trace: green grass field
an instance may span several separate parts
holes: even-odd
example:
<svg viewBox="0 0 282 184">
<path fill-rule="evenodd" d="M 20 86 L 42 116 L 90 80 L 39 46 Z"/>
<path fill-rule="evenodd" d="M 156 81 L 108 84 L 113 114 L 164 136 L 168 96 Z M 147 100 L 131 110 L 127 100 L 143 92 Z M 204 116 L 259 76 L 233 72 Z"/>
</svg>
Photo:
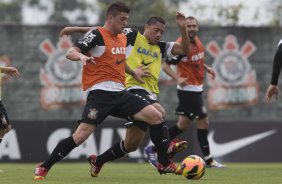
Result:
<svg viewBox="0 0 282 184">
<path fill-rule="evenodd" d="M 106 184 L 110 183 L 117 184 L 180 184 L 189 183 L 214 184 L 282 184 L 282 163 L 227 163 L 228 168 L 224 169 L 207 169 L 203 178 L 199 180 L 188 180 L 181 176 L 171 174 L 163 175 L 159 175 L 156 170 L 149 165 L 144 163 L 140 164 L 132 163 L 111 163 L 104 166 L 98 178 L 91 178 L 89 172 L 89 165 L 86 163 L 57 163 L 48 174 L 47 178 L 43 181 L 33 181 L 32 176 L 35 164 L 0 164 L 0 184 L 26 184 L 39 183 L 62 184 L 70 184 L 68 183 L 77 184 Z"/>
</svg>

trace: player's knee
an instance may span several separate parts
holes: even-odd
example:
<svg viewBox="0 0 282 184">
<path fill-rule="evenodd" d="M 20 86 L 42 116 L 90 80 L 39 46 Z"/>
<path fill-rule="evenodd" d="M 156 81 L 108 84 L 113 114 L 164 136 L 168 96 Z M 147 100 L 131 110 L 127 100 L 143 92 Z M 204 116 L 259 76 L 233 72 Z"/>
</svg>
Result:
<svg viewBox="0 0 282 184">
<path fill-rule="evenodd" d="M 151 114 L 150 119 L 150 123 L 153 124 L 158 124 L 164 121 L 163 117 L 161 113 L 162 112 L 156 111 L 155 112 Z"/>
<path fill-rule="evenodd" d="M 162 114 L 151 105 L 141 110 L 141 111 L 134 115 L 135 120 L 138 120 L 143 121 L 151 125 L 155 125 L 160 123 L 163 122 L 163 118 Z"/>
<path fill-rule="evenodd" d="M 73 136 L 74 142 L 78 145 L 82 144 L 88 137 L 89 136 L 84 133 L 80 132 L 81 133 L 74 133 Z"/>
<path fill-rule="evenodd" d="M 158 109 L 158 110 L 161 114 L 164 119 L 165 115 L 165 111 L 162 107 L 161 109 Z"/>
<path fill-rule="evenodd" d="M 153 105 L 162 115 L 162 117 L 165 117 L 165 111 L 159 103 L 154 103 Z"/>
<path fill-rule="evenodd" d="M 182 131 L 184 131 L 188 129 L 189 125 L 189 123 L 187 122 L 182 121 L 178 121 L 177 123 L 177 127 Z"/>
</svg>

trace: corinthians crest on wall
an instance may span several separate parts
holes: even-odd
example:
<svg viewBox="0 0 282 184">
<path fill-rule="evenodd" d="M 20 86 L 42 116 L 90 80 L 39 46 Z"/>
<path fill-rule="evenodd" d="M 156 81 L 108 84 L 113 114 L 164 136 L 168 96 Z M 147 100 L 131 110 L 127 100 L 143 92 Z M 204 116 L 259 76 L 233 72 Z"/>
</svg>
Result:
<svg viewBox="0 0 282 184">
<path fill-rule="evenodd" d="M 56 48 L 49 39 L 44 40 L 40 45 L 40 50 L 48 57 L 47 61 L 40 71 L 40 80 L 42 85 L 44 86 L 41 91 L 41 106 L 46 110 L 67 106 L 81 104 L 85 103 L 85 95 L 82 90 L 82 85 L 81 81 L 82 73 L 82 62 L 72 62 L 68 60 L 65 56 L 67 51 L 73 44 L 69 37 L 65 37 L 59 40 Z"/>
<path fill-rule="evenodd" d="M 214 59 L 212 66 L 216 73 L 216 77 L 213 81 L 208 77 L 208 84 L 210 88 L 208 92 L 208 104 L 210 109 L 215 110 L 236 106 L 249 105 L 257 103 L 258 99 L 258 90 L 259 86 L 256 80 L 256 71 L 252 69 L 252 67 L 248 59 L 256 50 L 256 46 L 250 41 L 246 41 L 242 47 L 239 46 L 237 39 L 234 35 L 227 35 L 223 44 L 222 49 L 219 46 L 216 41 L 212 41 L 207 44 L 206 48 L 208 52 Z"/>
</svg>

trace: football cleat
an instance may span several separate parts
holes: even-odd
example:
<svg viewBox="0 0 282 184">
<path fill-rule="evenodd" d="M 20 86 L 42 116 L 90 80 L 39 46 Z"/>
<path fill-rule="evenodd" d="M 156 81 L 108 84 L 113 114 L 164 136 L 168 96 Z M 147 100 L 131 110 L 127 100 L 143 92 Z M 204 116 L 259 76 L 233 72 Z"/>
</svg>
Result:
<svg viewBox="0 0 282 184">
<path fill-rule="evenodd" d="M 151 146 L 148 146 L 144 148 L 144 152 L 147 156 L 149 160 L 149 162 L 153 167 L 157 168 L 157 163 L 158 165 L 156 153 L 154 150 L 154 146 L 150 145 Z"/>
<path fill-rule="evenodd" d="M 188 145 L 187 141 L 177 141 L 173 140 L 169 145 L 167 152 L 167 155 L 168 153 L 170 159 L 172 159 L 176 153 L 177 153 L 184 150 L 188 147 Z"/>
<path fill-rule="evenodd" d="M 209 168 L 226 168 L 226 166 L 214 160 L 212 160 L 208 165 L 206 162 L 206 167 Z"/>
<path fill-rule="evenodd" d="M 177 175 L 181 175 L 182 173 L 181 167 L 177 166 L 175 163 L 171 162 L 168 165 L 164 166 L 160 163 L 157 164 L 157 167 L 158 171 L 160 174 L 173 173 Z"/>
<path fill-rule="evenodd" d="M 87 160 L 88 160 L 89 163 L 91 167 L 90 172 L 92 177 L 98 177 L 100 171 L 102 167 L 103 166 L 100 166 L 96 165 L 96 161 L 97 157 L 96 155 L 90 155 Z"/>
<path fill-rule="evenodd" d="M 172 159 L 176 153 L 177 153 L 186 149 L 187 147 L 187 141 L 171 141 L 171 144 L 170 142 L 167 152 L 170 160 L 171 159 Z M 144 152 L 147 156 L 149 160 L 149 162 L 153 167 L 157 168 L 157 155 L 154 149 L 155 149 L 155 147 L 151 145 L 144 148 Z"/>
<path fill-rule="evenodd" d="M 37 165 L 34 172 L 34 180 L 44 180 L 48 172 L 48 169 L 45 168 L 40 166 L 41 165 Z"/>
</svg>

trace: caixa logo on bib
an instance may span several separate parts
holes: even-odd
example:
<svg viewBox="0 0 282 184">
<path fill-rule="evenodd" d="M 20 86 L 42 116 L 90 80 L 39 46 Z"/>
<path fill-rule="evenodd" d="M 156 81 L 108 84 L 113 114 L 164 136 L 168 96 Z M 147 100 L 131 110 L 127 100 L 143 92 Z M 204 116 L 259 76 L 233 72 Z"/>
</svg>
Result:
<svg viewBox="0 0 282 184">
<path fill-rule="evenodd" d="M 72 42 L 69 38 L 65 38 L 60 40 L 57 44 L 57 48 L 55 48 L 53 44 L 48 39 L 43 41 L 40 45 L 40 49 L 48 58 L 48 59 L 44 66 L 40 71 L 40 81 L 44 87 L 41 91 L 41 99 L 40 99 L 42 107 L 46 110 L 54 108 L 58 108 L 71 105 L 78 104 L 83 104 L 85 101 L 85 96 L 82 90 L 81 84 L 82 66 L 81 62 L 72 62 L 67 60 L 65 56 L 68 49 L 72 46 Z"/>
<path fill-rule="evenodd" d="M 235 106 L 248 105 L 256 103 L 258 99 L 258 84 L 256 80 L 256 73 L 253 69 L 248 59 L 256 50 L 256 46 L 250 41 L 246 41 L 240 49 L 236 37 L 232 35 L 227 35 L 223 44 L 223 49 L 221 49 L 215 41 L 212 41 L 207 44 L 207 51 L 214 59 L 212 66 L 216 73 L 216 77 L 213 81 L 208 77 L 208 83 L 211 87 L 208 92 L 208 102 L 209 108 L 215 110 Z"/>
</svg>

